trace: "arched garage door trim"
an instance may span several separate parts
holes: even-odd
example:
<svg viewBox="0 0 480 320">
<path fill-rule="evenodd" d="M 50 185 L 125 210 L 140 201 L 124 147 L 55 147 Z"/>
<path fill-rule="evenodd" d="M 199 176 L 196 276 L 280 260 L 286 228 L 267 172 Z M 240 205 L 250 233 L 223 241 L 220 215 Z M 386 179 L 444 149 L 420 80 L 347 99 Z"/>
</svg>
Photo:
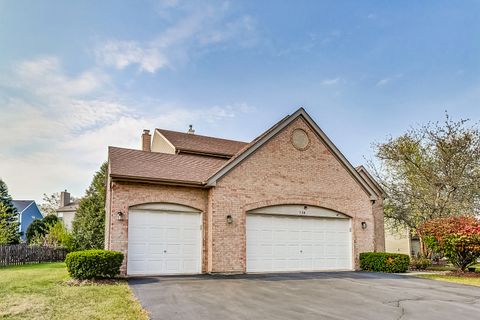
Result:
<svg viewBox="0 0 480 320">
<path fill-rule="evenodd" d="M 133 210 L 137 209 L 148 210 L 161 210 L 173 212 L 183 212 L 188 213 L 186 212 L 195 213 L 201 213 L 201 210 L 188 206 L 182 204 L 174 203 L 158 202 L 154 202 L 152 203 L 146 203 L 134 205 L 129 207 L 129 211 L 133 209 Z"/>
<path fill-rule="evenodd" d="M 280 205 L 275 205 L 263 207 L 247 211 L 247 214 L 257 214 L 280 215 L 297 216 L 320 217 L 329 218 L 348 219 L 351 217 L 337 211 L 322 207 L 303 204 L 282 204 Z"/>
</svg>

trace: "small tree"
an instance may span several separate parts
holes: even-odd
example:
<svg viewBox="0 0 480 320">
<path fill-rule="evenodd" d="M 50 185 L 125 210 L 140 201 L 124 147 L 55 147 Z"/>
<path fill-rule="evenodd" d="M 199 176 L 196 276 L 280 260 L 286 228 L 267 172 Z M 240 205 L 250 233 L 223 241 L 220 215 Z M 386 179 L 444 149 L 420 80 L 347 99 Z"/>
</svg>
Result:
<svg viewBox="0 0 480 320">
<path fill-rule="evenodd" d="M 454 216 L 456 217 L 438 218 L 426 222 L 418 229 L 428 247 L 435 251 L 443 254 L 448 258 L 451 263 L 459 268 L 463 271 L 470 265 L 476 262 L 480 255 L 480 221 L 474 217 L 468 216 Z"/>
<path fill-rule="evenodd" d="M 13 204 L 12 198 L 9 193 L 7 186 L 4 181 L 0 179 L 0 240 L 0 244 L 18 244 L 20 241 L 19 220 L 19 216 L 18 212 L 16 208 Z"/>
<path fill-rule="evenodd" d="M 44 237 L 49 232 L 49 228 L 54 225 L 61 222 L 57 216 L 53 215 L 48 215 L 42 219 L 35 220 L 31 223 L 27 229 L 26 233 L 26 237 L 27 243 L 33 243 L 33 242 L 37 243 L 39 239 Z"/>
<path fill-rule="evenodd" d="M 102 249 L 104 245 L 105 215 L 105 202 L 106 192 L 107 170 L 107 163 L 103 163 L 99 171 L 96 172 L 90 185 L 86 192 L 86 195 L 80 201 L 78 209 L 72 224 L 73 228 L 73 236 L 76 247 L 81 250 L 92 249 Z"/>
</svg>

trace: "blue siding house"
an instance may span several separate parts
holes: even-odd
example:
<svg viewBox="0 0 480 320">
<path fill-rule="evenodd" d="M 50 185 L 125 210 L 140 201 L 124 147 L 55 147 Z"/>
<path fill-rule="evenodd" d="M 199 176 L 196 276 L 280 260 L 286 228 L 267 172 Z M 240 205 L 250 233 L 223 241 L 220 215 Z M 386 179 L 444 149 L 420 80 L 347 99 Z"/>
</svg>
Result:
<svg viewBox="0 0 480 320">
<path fill-rule="evenodd" d="M 13 200 L 13 204 L 17 209 L 19 213 L 20 230 L 22 233 L 21 237 L 24 242 L 26 239 L 25 234 L 29 225 L 36 219 L 42 219 L 43 217 L 41 213 L 34 200 Z"/>
</svg>

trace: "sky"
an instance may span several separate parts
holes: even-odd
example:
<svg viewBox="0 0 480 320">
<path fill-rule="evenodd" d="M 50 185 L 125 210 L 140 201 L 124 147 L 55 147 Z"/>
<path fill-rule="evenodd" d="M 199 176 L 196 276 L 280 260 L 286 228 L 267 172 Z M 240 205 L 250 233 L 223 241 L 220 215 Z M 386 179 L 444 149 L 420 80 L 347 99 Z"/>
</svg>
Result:
<svg viewBox="0 0 480 320">
<path fill-rule="evenodd" d="M 354 166 L 374 157 L 373 144 L 401 134 L 410 128 L 431 121 L 442 121 L 446 110 L 453 119 L 471 119 L 472 123 L 480 121 L 480 1 L 176 1 L 47 1 L 0 0 L 0 176 L 7 184 L 14 198 L 41 201 L 42 196 L 67 189 L 77 198 L 83 195 L 94 173 L 107 158 L 107 145 L 139 149 L 141 130 L 159 128 L 184 131 L 192 124 L 198 134 L 250 141 L 286 115 L 303 106 Z"/>
</svg>

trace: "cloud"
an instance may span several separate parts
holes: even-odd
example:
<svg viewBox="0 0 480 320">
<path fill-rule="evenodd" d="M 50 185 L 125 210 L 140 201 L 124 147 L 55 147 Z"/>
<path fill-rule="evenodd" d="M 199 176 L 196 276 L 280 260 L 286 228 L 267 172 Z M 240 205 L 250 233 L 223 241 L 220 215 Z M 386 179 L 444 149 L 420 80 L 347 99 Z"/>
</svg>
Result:
<svg viewBox="0 0 480 320">
<path fill-rule="evenodd" d="M 377 81 L 376 85 L 377 87 L 381 87 L 385 86 L 398 79 L 404 76 L 402 75 L 404 74 L 397 74 L 395 75 L 383 78 L 378 81 Z"/>
<path fill-rule="evenodd" d="M 241 113 L 250 112 L 252 107 L 242 103 L 225 106 L 202 107 L 192 110 L 182 106 L 149 101 L 148 114 L 141 112 L 134 104 L 110 98 L 119 95 L 112 91 L 107 77 L 95 70 L 86 70 L 76 75 L 70 75 L 65 72 L 60 61 L 52 56 L 37 59 L 21 62 L 0 77 L 0 106 L 1 110 L 0 125 L 2 132 L 0 136 L 0 177 L 5 179 L 14 197 L 41 200 L 42 194 L 57 192 L 66 188 L 76 196 L 81 196 L 88 185 L 93 174 L 107 157 L 107 145 L 135 148 L 139 148 L 141 129 L 148 128 L 163 127 L 171 129 L 186 130 L 189 123 L 215 124 L 234 117 Z M 87 77 L 92 83 L 85 84 Z"/>
<path fill-rule="evenodd" d="M 216 3 L 209 2 L 205 3 L 199 2 L 185 4 L 178 1 L 162 1 L 159 5 L 159 17 L 167 17 L 171 21 L 170 15 L 181 16 L 169 24 L 169 26 L 154 38 L 148 41 L 143 42 L 121 39 L 109 39 L 95 49 L 95 55 L 99 64 L 122 70 L 131 65 L 137 65 L 140 71 L 153 73 L 162 68 L 174 68 L 179 64 L 187 62 L 192 56 L 198 52 L 231 44 L 237 46 L 247 46 L 255 43 L 255 22 L 249 15 L 232 16 L 228 2 Z"/>
<path fill-rule="evenodd" d="M 344 81 L 343 80 L 343 79 L 339 77 L 334 78 L 326 79 L 325 79 L 320 82 L 321 86 L 325 87 L 334 86 Z"/>
</svg>

